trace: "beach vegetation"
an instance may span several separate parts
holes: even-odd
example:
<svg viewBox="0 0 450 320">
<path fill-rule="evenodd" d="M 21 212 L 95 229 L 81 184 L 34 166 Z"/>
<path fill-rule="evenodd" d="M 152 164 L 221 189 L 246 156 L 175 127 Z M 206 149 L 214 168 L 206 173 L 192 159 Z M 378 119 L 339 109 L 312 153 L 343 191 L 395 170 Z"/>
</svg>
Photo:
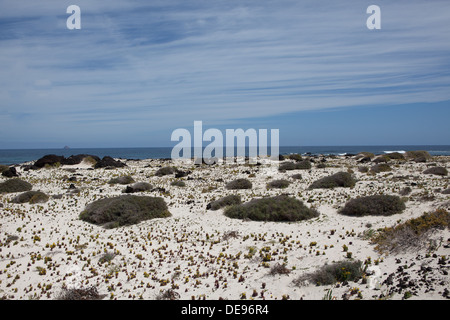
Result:
<svg viewBox="0 0 450 320">
<path fill-rule="evenodd" d="M 384 163 L 378 163 L 370 168 L 370 171 L 373 173 L 387 172 L 392 170 L 390 166 L 388 164 Z"/>
<path fill-rule="evenodd" d="M 39 203 L 43 203 L 48 201 L 49 197 L 49 196 L 42 192 L 38 191 L 27 191 L 23 193 L 22 193 L 11 200 L 12 203 L 27 203 L 27 202 L 32 204 Z"/>
<path fill-rule="evenodd" d="M 302 175 L 300 174 L 295 174 L 291 176 L 291 178 L 297 180 L 301 180 L 302 179 Z"/>
<path fill-rule="evenodd" d="M 385 216 L 389 216 L 394 214 L 401 213 L 406 207 L 404 202 L 400 197 L 393 195 L 374 195 L 370 196 L 366 196 L 349 200 L 345 205 L 339 212 L 341 214 L 351 216 L 358 216 L 356 217 L 375 215 Z"/>
<path fill-rule="evenodd" d="M 337 173 L 320 179 L 315 181 L 309 187 L 309 189 L 325 188 L 346 187 L 354 187 L 356 183 L 356 181 L 349 172 L 339 172 Z"/>
<path fill-rule="evenodd" d="M 153 187 L 152 185 L 146 182 L 137 182 L 133 184 L 126 187 L 126 189 L 122 192 L 127 193 L 132 193 L 148 191 L 152 189 Z"/>
<path fill-rule="evenodd" d="M 225 187 L 225 188 L 229 190 L 246 189 L 250 189 L 252 188 L 252 184 L 250 180 L 243 178 L 239 178 L 228 183 Z"/>
<path fill-rule="evenodd" d="M 247 219 L 257 221 L 297 221 L 309 219 L 319 216 L 319 212 L 312 208 L 305 206 L 302 201 L 286 195 L 280 195 L 278 196 L 270 197 L 266 198 L 254 199 L 246 203 L 238 205 L 234 205 L 227 208 L 224 213 L 227 217 L 239 219 Z"/>
<path fill-rule="evenodd" d="M 427 236 L 433 231 L 449 228 L 450 224 L 450 213 L 444 209 L 438 209 L 431 212 L 426 212 L 419 217 L 410 219 L 405 222 L 392 227 L 386 227 L 380 230 L 372 237 L 371 242 L 376 245 L 376 249 L 381 252 L 394 252 L 394 253 L 414 248 L 419 248 L 425 245 Z"/>
<path fill-rule="evenodd" d="M 431 174 L 435 175 L 446 176 L 448 175 L 448 171 L 445 167 L 435 166 L 429 168 L 422 172 L 425 174 Z"/>
<path fill-rule="evenodd" d="M 131 176 L 127 175 L 128 176 L 122 176 L 114 178 L 113 178 L 107 183 L 112 184 L 120 184 L 124 185 L 128 184 L 133 183 L 135 182 L 133 178 Z"/>
<path fill-rule="evenodd" d="M 125 195 L 97 200 L 87 205 L 85 209 L 80 215 L 80 219 L 84 221 L 99 225 L 105 225 L 105 227 L 115 227 L 127 225 L 136 224 L 144 220 L 156 218 L 162 218 L 171 216 L 171 215 L 163 198 L 157 197 L 126 195 Z"/>
<path fill-rule="evenodd" d="M 241 204 L 241 197 L 238 195 L 228 195 L 217 200 L 210 202 L 207 206 L 207 210 L 218 210 L 224 207 L 228 206 Z"/>
<path fill-rule="evenodd" d="M 272 181 L 267 184 L 267 188 L 274 188 L 283 189 L 288 187 L 290 183 L 289 181 L 282 179 L 277 179 Z"/>
<path fill-rule="evenodd" d="M 162 176 L 173 174 L 176 172 L 176 168 L 170 166 L 166 166 L 159 169 L 155 172 L 155 176 L 161 177 Z"/>
<path fill-rule="evenodd" d="M 404 155 L 405 159 L 410 160 L 417 162 L 425 162 L 432 159 L 431 155 L 426 151 L 420 150 L 416 151 L 407 151 Z"/>
<path fill-rule="evenodd" d="M 351 281 L 357 281 L 362 278 L 364 274 L 364 270 L 362 267 L 362 263 L 359 259 L 354 261 L 340 261 L 329 264 L 324 265 L 315 271 L 302 276 L 294 280 L 294 284 L 300 286 L 306 281 L 314 284 L 318 286 L 327 285 L 332 285 L 338 282 Z"/>
<path fill-rule="evenodd" d="M 186 183 L 184 181 L 180 180 L 176 180 L 171 182 L 171 186 L 181 187 L 185 187 L 186 185 Z"/>
<path fill-rule="evenodd" d="M 8 193 L 23 192 L 28 191 L 32 189 L 32 185 L 29 183 L 20 179 L 14 178 L 16 179 L 10 179 L 0 183 L 0 193 Z"/>
</svg>

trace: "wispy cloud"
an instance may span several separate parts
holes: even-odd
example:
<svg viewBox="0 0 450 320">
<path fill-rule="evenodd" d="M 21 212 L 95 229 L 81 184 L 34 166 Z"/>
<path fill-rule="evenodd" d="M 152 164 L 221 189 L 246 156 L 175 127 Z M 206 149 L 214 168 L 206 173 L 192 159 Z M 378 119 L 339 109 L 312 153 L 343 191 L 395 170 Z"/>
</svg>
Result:
<svg viewBox="0 0 450 320">
<path fill-rule="evenodd" d="M 306 110 L 373 105 L 450 101 L 450 26 L 448 22 L 449 1 L 376 1 L 382 11 L 382 29 L 370 31 L 366 27 L 368 1 L 180 1 L 77 1 L 82 11 L 82 30 L 66 30 L 68 1 L 3 1 L 0 6 L 0 107 L 2 124 L 0 146 L 9 140 L 22 141 L 30 136 L 36 141 L 50 141 L 55 129 L 62 132 L 62 139 L 89 141 L 89 134 L 101 136 L 99 143 L 119 137 L 131 139 L 138 133 L 149 135 L 162 129 L 190 125 L 195 118 L 212 124 L 249 118 L 266 117 Z M 148 137 L 154 141 L 169 141 L 170 137 Z"/>
</svg>

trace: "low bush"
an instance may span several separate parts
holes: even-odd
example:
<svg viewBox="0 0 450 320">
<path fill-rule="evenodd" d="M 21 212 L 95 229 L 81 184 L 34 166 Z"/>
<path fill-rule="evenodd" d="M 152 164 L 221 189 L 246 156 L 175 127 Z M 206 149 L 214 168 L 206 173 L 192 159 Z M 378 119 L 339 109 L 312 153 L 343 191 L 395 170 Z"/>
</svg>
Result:
<svg viewBox="0 0 450 320">
<path fill-rule="evenodd" d="M 381 155 L 377 157 L 372 161 L 375 163 L 385 163 L 389 162 L 390 158 L 388 155 Z"/>
<path fill-rule="evenodd" d="M 49 198 L 45 193 L 38 191 L 27 191 L 12 199 L 11 202 L 16 203 L 26 203 L 28 202 L 32 204 L 38 203 L 42 203 L 47 202 Z"/>
<path fill-rule="evenodd" d="M 354 261 L 343 261 L 335 262 L 331 264 L 326 264 L 316 271 L 302 276 L 294 281 L 294 284 L 301 285 L 304 281 L 308 281 L 313 283 L 318 286 L 325 285 L 330 285 L 334 284 L 338 282 L 351 281 L 358 281 L 364 274 L 362 267 L 362 262 L 358 260 Z"/>
<path fill-rule="evenodd" d="M 377 173 L 390 171 L 392 170 L 390 166 L 388 164 L 384 163 L 380 163 L 371 167 L 370 170 L 373 173 Z"/>
<path fill-rule="evenodd" d="M 318 217 L 319 213 L 314 209 L 309 208 L 303 204 L 303 202 L 297 199 L 284 195 L 280 195 L 278 196 L 258 199 L 254 199 L 246 203 L 229 207 L 225 210 L 225 214 L 227 217 L 239 219 L 247 219 L 257 221 L 298 221 Z"/>
<path fill-rule="evenodd" d="M 442 194 L 450 194 L 450 188 L 448 188 L 444 190 L 443 189 Z"/>
<path fill-rule="evenodd" d="M 390 159 L 395 160 L 403 160 L 405 159 L 404 155 L 398 152 L 394 152 L 386 154 Z"/>
<path fill-rule="evenodd" d="M 395 214 L 400 213 L 406 208 L 405 204 L 400 197 L 392 195 L 372 195 L 349 200 L 345 205 L 339 212 L 341 214 L 351 216 L 359 216 L 376 215 L 387 216 Z"/>
<path fill-rule="evenodd" d="M 93 286 L 92 286 L 88 288 L 71 288 L 63 287 L 63 288 L 60 294 L 58 295 L 57 300 L 101 300 L 107 295 L 102 295 L 98 293 L 97 287 Z"/>
<path fill-rule="evenodd" d="M 181 187 L 185 187 L 186 185 L 187 184 L 183 181 L 179 180 L 174 180 L 176 181 L 172 181 L 171 184 L 173 186 Z"/>
<path fill-rule="evenodd" d="M 209 203 L 206 208 L 208 210 L 217 210 L 224 207 L 234 205 L 241 204 L 241 197 L 238 195 L 229 195 Z"/>
<path fill-rule="evenodd" d="M 117 197 L 101 199 L 93 202 L 86 206 L 85 210 L 80 215 L 81 220 L 99 225 L 103 225 L 107 224 L 107 227 L 114 227 L 135 224 L 148 219 L 168 217 L 171 215 L 163 198 L 155 197 L 128 195 L 117 196 Z"/>
<path fill-rule="evenodd" d="M 404 155 L 405 159 L 410 160 L 417 162 L 425 162 L 432 159 L 431 155 L 426 151 L 420 150 L 418 151 L 407 151 Z"/>
<path fill-rule="evenodd" d="M 402 196 L 406 196 L 411 193 L 412 190 L 411 187 L 407 186 L 409 187 L 406 187 L 400 190 L 399 193 Z"/>
<path fill-rule="evenodd" d="M 309 189 L 324 188 L 347 187 L 354 187 L 356 183 L 356 181 L 349 172 L 339 172 L 337 173 L 320 179 L 312 183 L 309 187 Z"/>
<path fill-rule="evenodd" d="M 112 184 L 120 184 L 124 185 L 128 184 L 133 183 L 135 182 L 133 178 L 130 176 L 120 176 L 122 177 L 117 177 L 112 179 L 107 183 Z"/>
<path fill-rule="evenodd" d="M 126 187 L 126 189 L 122 192 L 127 193 L 132 193 L 148 191 L 152 189 L 154 187 L 150 184 L 145 182 L 138 182 Z"/>
<path fill-rule="evenodd" d="M 252 187 L 252 182 L 247 179 L 243 178 L 239 178 L 228 183 L 225 187 L 225 188 L 229 190 L 246 189 L 251 189 Z"/>
<path fill-rule="evenodd" d="M 159 176 L 159 177 L 167 175 L 174 174 L 176 172 L 176 168 L 168 166 L 167 167 L 163 167 L 159 169 L 155 172 L 155 176 Z"/>
<path fill-rule="evenodd" d="M 267 184 L 267 188 L 274 188 L 283 189 L 288 187 L 290 183 L 289 181 L 282 179 L 277 179 L 279 180 L 274 180 L 270 182 Z"/>
<path fill-rule="evenodd" d="M 398 252 L 421 247 L 426 244 L 426 235 L 435 230 L 449 228 L 450 224 L 450 216 L 449 212 L 443 209 L 437 209 L 437 210 L 429 213 L 425 213 L 420 217 L 411 219 L 394 227 L 385 228 L 378 233 L 371 239 L 372 243 L 376 245 L 376 250 L 383 252 Z"/>
<path fill-rule="evenodd" d="M 8 193 L 23 192 L 28 191 L 32 189 L 32 185 L 29 183 L 20 179 L 9 179 L 0 184 L 0 193 Z"/>
<path fill-rule="evenodd" d="M 302 179 L 302 175 L 300 174 L 295 174 L 290 177 L 297 180 L 301 180 Z"/>
<path fill-rule="evenodd" d="M 434 166 L 436 167 L 431 167 L 422 172 L 425 174 L 430 174 L 443 176 L 447 176 L 448 174 L 448 172 L 446 168 L 444 167 Z"/>
</svg>

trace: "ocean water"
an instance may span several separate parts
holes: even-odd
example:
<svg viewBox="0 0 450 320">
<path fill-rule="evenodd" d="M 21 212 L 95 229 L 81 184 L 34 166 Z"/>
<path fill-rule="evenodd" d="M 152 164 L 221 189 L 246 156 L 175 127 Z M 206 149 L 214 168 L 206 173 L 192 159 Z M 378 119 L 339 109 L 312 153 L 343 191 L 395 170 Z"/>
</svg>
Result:
<svg viewBox="0 0 450 320">
<path fill-rule="evenodd" d="M 0 164 L 8 165 L 34 161 L 48 154 L 62 155 L 66 157 L 79 154 L 87 154 L 99 156 L 99 157 L 110 156 L 114 158 L 129 159 L 158 159 L 171 157 L 172 147 L 151 147 L 147 148 L 101 148 L 39 149 L 0 149 Z M 432 155 L 450 155 L 450 145 L 402 145 L 394 146 L 389 146 L 279 146 L 279 154 L 291 154 L 293 153 L 319 155 L 337 155 L 356 154 L 363 151 L 371 152 L 375 154 L 383 154 L 396 151 L 401 153 L 413 150 L 423 150 L 427 151 Z M 270 146 L 267 151 L 270 153 Z"/>
</svg>

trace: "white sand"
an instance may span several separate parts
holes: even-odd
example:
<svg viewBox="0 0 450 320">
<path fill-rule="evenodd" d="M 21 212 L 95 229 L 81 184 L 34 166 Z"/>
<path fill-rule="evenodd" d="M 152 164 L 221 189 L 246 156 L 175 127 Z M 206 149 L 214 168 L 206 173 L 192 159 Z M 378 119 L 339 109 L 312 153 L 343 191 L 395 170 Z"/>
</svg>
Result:
<svg viewBox="0 0 450 320">
<path fill-rule="evenodd" d="M 442 265 L 437 264 L 441 256 L 449 257 L 450 249 L 446 247 L 450 234 L 448 230 L 436 231 L 432 236 L 441 245 L 427 256 L 427 248 L 396 254 L 381 255 L 362 235 L 364 231 L 392 226 L 442 206 L 449 209 L 450 197 L 435 190 L 449 188 L 449 178 L 421 174 L 428 164 L 408 162 L 392 165 L 394 171 L 372 175 L 358 172 L 356 160 L 339 157 L 326 163 L 333 166 L 321 169 L 287 171 L 282 173 L 267 165 L 250 167 L 244 165 L 194 166 L 187 162 L 177 161 L 178 168 L 193 171 L 184 188 L 171 186 L 173 175 L 160 177 L 152 176 L 158 168 L 170 164 L 159 160 L 127 161 L 128 167 L 113 170 L 93 169 L 89 163 L 26 172 L 18 168 L 21 178 L 33 184 L 33 190 L 40 190 L 52 196 L 62 194 L 60 199 L 52 198 L 44 204 L 15 204 L 8 201 L 18 194 L 0 194 L 0 242 L 0 297 L 11 299 L 56 299 L 63 286 L 71 288 L 97 286 L 99 294 L 106 294 L 105 299 L 154 299 L 164 290 L 172 288 L 184 299 L 240 299 L 244 293 L 246 299 L 322 299 L 331 288 L 333 297 L 341 300 L 346 293 L 351 299 L 358 298 L 358 294 L 351 294 L 360 291 L 363 299 L 376 299 L 382 294 L 388 295 L 393 286 L 379 285 L 401 266 L 407 266 L 408 275 L 419 284 L 421 266 L 432 267 L 428 277 L 434 279 L 431 290 L 422 284 L 410 299 L 445 299 L 442 295 L 445 288 L 449 288 L 449 263 Z M 136 181 L 149 182 L 156 187 L 165 188 L 168 193 L 154 192 L 138 193 L 144 195 L 163 196 L 173 216 L 167 218 L 150 220 L 131 226 L 107 229 L 81 221 L 78 217 L 88 203 L 101 198 L 122 194 L 123 185 L 108 185 L 108 181 L 113 177 L 131 174 Z M 206 205 L 212 200 L 233 193 L 241 194 L 243 202 L 261 196 L 286 193 L 296 197 L 309 206 L 314 205 L 321 214 L 318 218 L 307 221 L 286 223 L 242 221 L 225 217 L 222 210 L 214 211 L 206 210 Z M 371 267 L 379 277 L 371 277 L 366 284 L 354 283 L 320 286 L 306 283 L 302 286 L 294 285 L 294 280 L 330 262 L 348 260 L 342 246 L 347 246 L 354 260 L 366 261 L 370 257 Z M 359 218 L 340 215 L 337 210 L 350 198 L 380 193 L 395 194 L 410 182 L 416 182 L 403 213 L 387 217 L 374 216 Z M 307 190 L 309 184 L 317 179 L 339 171 L 346 171 L 351 166 L 358 181 L 354 189 L 344 188 Z M 224 188 L 226 183 L 239 177 L 246 177 L 254 183 L 251 190 L 230 191 Z M 282 190 L 266 190 L 266 182 L 280 178 L 291 180 L 291 186 Z M 270 276 L 271 267 L 285 262 L 290 274 Z M 115 252 L 117 256 L 109 263 L 98 263 L 104 252 Z M 271 260 L 264 265 L 259 252 L 271 253 Z M 68 187 L 72 183 L 79 189 L 78 193 L 68 194 Z M 392 295 L 389 299 L 401 299 L 408 289 Z M 426 193 L 436 196 L 431 201 L 419 200 Z M 302 173 L 302 181 L 288 178 L 295 173 Z M 446 157 L 439 157 L 439 165 L 448 166 Z M 235 232 L 238 237 L 223 238 L 228 232 Z M 76 176 L 77 181 L 69 182 L 65 178 Z M 6 241 L 9 236 L 17 236 L 18 240 Z M 251 178 L 245 171 L 253 172 L 256 176 Z M 247 256 L 251 250 L 255 251 L 252 257 Z M 393 178 L 409 176 L 406 180 Z"/>
</svg>

